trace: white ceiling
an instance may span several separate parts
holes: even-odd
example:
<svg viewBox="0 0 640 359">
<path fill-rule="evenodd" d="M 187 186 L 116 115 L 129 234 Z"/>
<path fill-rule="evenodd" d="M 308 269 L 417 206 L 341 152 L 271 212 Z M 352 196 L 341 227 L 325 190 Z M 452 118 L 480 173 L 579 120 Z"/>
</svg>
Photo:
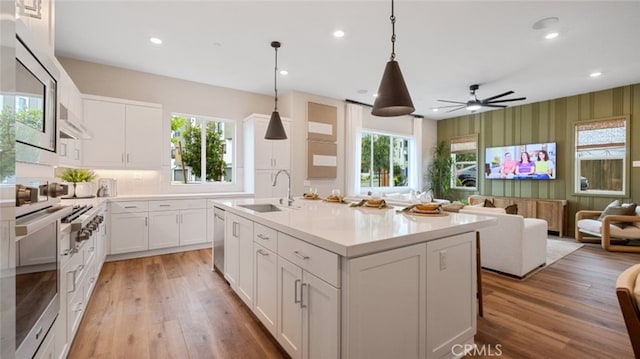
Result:
<svg viewBox="0 0 640 359">
<path fill-rule="evenodd" d="M 289 75 L 278 78 L 279 93 L 296 90 L 338 99 L 350 99 L 371 104 L 391 50 L 390 1 L 183 1 L 137 1 L 57 0 L 56 5 L 56 55 L 79 59 L 225 87 L 273 95 L 274 52 L 269 43 L 274 40 L 283 42 L 278 54 L 279 68 L 289 70 Z M 501 1 L 419 1 L 397 0 L 395 4 L 397 41 L 396 48 L 397 57 L 418 114 L 430 118 L 439 119 L 466 114 L 466 109 L 450 113 L 432 112 L 431 108 L 443 105 L 437 99 L 467 101 L 469 84 L 481 84 L 476 96 L 481 99 L 510 90 L 516 91 L 511 97 L 527 96 L 527 101 L 511 103 L 522 104 L 640 82 L 640 1 Z M 554 40 L 544 40 L 545 31 L 531 28 L 535 21 L 548 17 L 559 17 L 556 29 L 561 35 Z M 331 36 L 335 29 L 343 29 L 347 35 L 340 39 Z M 153 35 L 165 41 L 161 46 L 151 44 L 148 40 Z M 604 74 L 596 79 L 588 77 L 594 70 Z"/>
</svg>

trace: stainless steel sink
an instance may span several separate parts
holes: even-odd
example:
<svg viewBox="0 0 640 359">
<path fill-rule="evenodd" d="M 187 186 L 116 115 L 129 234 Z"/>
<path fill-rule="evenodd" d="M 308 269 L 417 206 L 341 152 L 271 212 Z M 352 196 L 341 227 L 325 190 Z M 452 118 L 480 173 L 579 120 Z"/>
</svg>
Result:
<svg viewBox="0 0 640 359">
<path fill-rule="evenodd" d="M 272 204 L 266 203 L 268 204 L 254 204 L 239 205 L 237 206 L 245 208 L 258 212 L 271 212 L 282 211 L 279 207 Z"/>
</svg>

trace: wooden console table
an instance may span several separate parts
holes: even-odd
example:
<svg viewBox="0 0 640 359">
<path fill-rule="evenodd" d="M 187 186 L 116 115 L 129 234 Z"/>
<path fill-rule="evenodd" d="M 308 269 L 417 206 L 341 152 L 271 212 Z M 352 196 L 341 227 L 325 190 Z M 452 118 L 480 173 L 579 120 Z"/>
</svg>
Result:
<svg viewBox="0 0 640 359">
<path fill-rule="evenodd" d="M 567 220 L 567 200 L 561 200 L 527 198 L 509 197 L 497 197 L 491 196 L 471 195 L 469 198 L 469 204 L 471 205 L 480 203 L 487 199 L 493 200 L 495 206 L 503 208 L 512 204 L 516 204 L 518 208 L 518 214 L 526 218 L 536 218 L 546 220 L 548 224 L 548 230 L 558 232 L 560 237 L 564 236 Z"/>
</svg>

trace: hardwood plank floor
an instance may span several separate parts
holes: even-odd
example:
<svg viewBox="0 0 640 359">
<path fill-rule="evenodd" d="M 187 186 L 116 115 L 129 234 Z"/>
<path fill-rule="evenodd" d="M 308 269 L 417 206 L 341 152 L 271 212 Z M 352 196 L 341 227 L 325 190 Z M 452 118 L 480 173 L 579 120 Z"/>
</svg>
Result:
<svg viewBox="0 0 640 359">
<path fill-rule="evenodd" d="M 211 250 L 196 251 L 105 263 L 95 290 L 70 351 L 69 358 L 285 358 L 285 354 L 218 274 L 210 271 Z M 607 252 L 597 245 L 589 244 L 524 280 L 517 280 L 483 270 L 484 318 L 478 318 L 478 331 L 475 341 L 479 349 L 490 350 L 467 357 L 493 357 L 499 352 L 503 358 L 634 358 L 615 294 L 615 280 L 624 269 L 640 261 L 640 254 Z"/>
</svg>

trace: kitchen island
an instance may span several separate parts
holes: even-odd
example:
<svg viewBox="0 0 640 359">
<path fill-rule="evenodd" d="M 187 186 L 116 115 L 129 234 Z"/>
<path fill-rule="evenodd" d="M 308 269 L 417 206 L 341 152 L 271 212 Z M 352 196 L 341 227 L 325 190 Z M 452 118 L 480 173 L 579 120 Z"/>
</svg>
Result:
<svg viewBox="0 0 640 359">
<path fill-rule="evenodd" d="M 277 340 L 292 358 L 430 358 L 453 357 L 461 354 L 461 345 L 472 344 L 476 329 L 476 279 L 475 230 L 494 224 L 494 218 L 450 213 L 439 216 L 422 216 L 396 212 L 396 208 L 351 207 L 347 204 L 299 199 L 290 207 L 279 204 L 277 200 L 252 199 L 220 200 L 213 205 L 226 211 L 225 230 L 224 277 L 238 295 Z"/>
</svg>

